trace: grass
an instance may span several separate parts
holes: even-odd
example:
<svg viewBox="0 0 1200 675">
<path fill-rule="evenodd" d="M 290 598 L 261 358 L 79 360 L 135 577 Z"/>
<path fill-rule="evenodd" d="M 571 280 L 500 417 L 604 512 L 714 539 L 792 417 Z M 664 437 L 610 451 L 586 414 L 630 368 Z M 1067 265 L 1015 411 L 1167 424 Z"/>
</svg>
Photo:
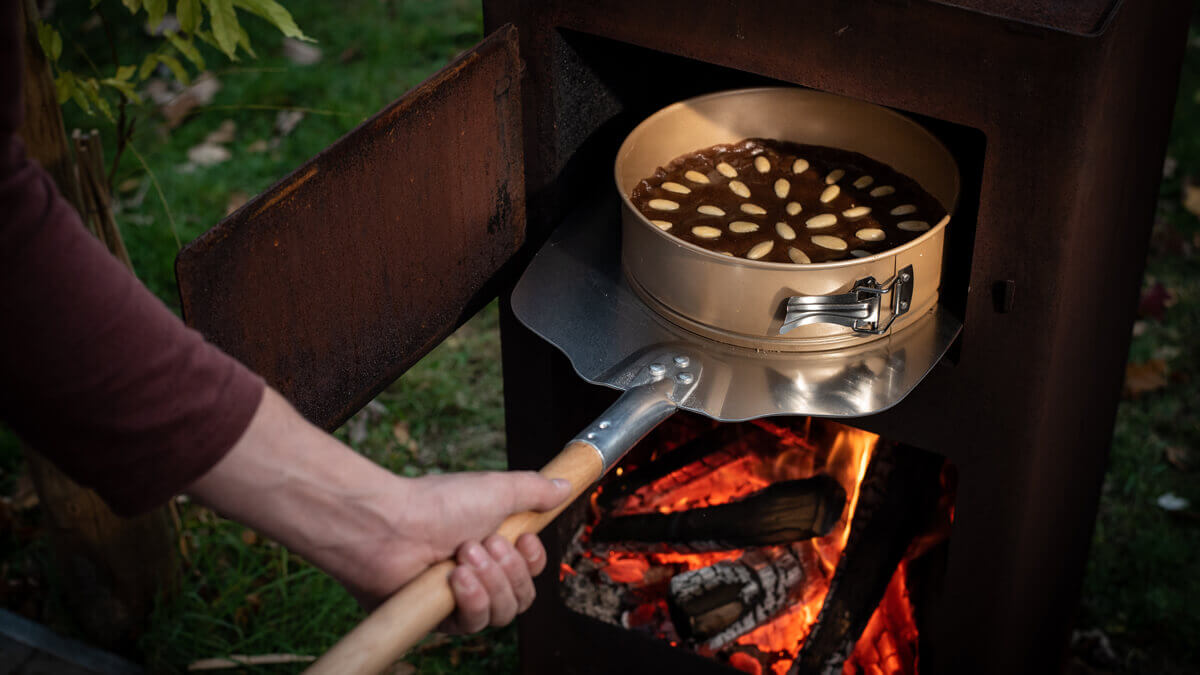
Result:
<svg viewBox="0 0 1200 675">
<path fill-rule="evenodd" d="M 1108 667 L 1119 672 L 1189 672 L 1200 659 L 1200 577 L 1193 557 L 1200 548 L 1198 523 L 1158 508 L 1156 498 L 1168 491 L 1200 504 L 1195 475 L 1178 469 L 1163 459 L 1168 448 L 1190 450 L 1194 468 L 1200 461 L 1200 356 L 1191 337 L 1200 333 L 1200 219 L 1180 205 L 1190 176 L 1200 178 L 1200 49 L 1189 47 L 1170 150 L 1178 168 L 1164 183 L 1153 252 L 1148 262 L 1147 286 L 1162 282 L 1176 298 L 1161 320 L 1143 319 L 1131 350 L 1131 361 L 1165 360 L 1170 376 L 1165 388 L 1122 402 L 1085 582 L 1079 627 L 1101 627 L 1115 642 L 1119 663 Z M 318 41 L 325 58 L 311 66 L 293 65 L 283 57 L 280 37 L 260 20 L 245 20 L 260 59 L 228 65 L 211 49 L 205 54 L 223 86 L 211 104 L 198 109 L 179 127 L 167 133 L 153 117 L 141 121 L 134 141 L 167 198 L 180 237 L 185 243 L 221 219 L 231 201 L 260 192 L 481 37 L 479 5 L 465 0 L 433 2 L 287 0 L 299 24 Z M 157 608 L 140 646 L 152 671 L 179 671 L 196 659 L 233 654 L 293 653 L 319 654 L 363 616 L 346 592 L 302 560 L 242 527 L 190 503 L 179 503 L 183 580 L 180 592 Z M 391 470 L 407 475 L 505 467 L 496 308 L 494 304 L 457 332 L 337 432 L 340 439 Z M 168 305 L 177 306 L 172 264 L 177 248 L 166 210 L 155 197 L 149 173 L 128 154 L 118 170 L 119 219 L 139 277 Z M 427 641 L 408 658 L 423 673 L 496 673 L 516 670 L 515 630 L 510 628 L 470 638 Z M 36 579 L 46 560 L 45 545 L 35 530 L 36 512 L 18 513 L 0 533 L 0 560 L 6 581 Z M 236 124 L 231 161 L 186 172 L 187 152 L 228 119 Z M 109 53 L 102 31 L 78 32 L 88 19 L 83 3 L 62 3 L 52 20 L 64 35 L 78 35 L 80 48 L 90 54 Z M 6 496 L 16 491 L 21 467 L 20 449 L 11 435 L 0 433 L 0 488 Z M 5 592 L 5 606 L 53 622 L 51 599 L 31 607 L 37 588 L 25 594 Z M 130 61 L 150 40 L 136 26 L 117 27 L 118 56 Z M 280 109 L 308 110 L 296 130 L 281 138 L 273 128 Z M 109 127 L 67 105 L 67 128 Z M 277 139 L 272 150 L 252 153 L 255 142 Z M 83 59 L 68 46 L 68 58 L 83 69 Z M 265 667 L 266 671 L 291 672 L 297 666 Z"/>
</svg>

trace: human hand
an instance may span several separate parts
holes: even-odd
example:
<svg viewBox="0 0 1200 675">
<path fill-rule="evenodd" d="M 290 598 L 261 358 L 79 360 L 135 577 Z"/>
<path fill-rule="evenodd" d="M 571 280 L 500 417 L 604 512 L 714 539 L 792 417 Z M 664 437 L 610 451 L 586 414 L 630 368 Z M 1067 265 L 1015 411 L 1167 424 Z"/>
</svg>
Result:
<svg viewBox="0 0 1200 675">
<path fill-rule="evenodd" d="M 528 510 L 546 511 L 559 505 L 569 492 L 569 487 L 531 472 L 457 473 L 412 479 L 399 477 L 379 467 L 302 419 L 275 391 L 268 389 L 248 429 L 227 456 L 189 488 L 188 492 L 210 506 L 276 540 L 336 578 L 367 608 L 373 607 L 435 563 L 454 557 L 460 564 L 449 578 L 459 609 L 443 628 L 471 632 L 487 625 L 504 625 L 533 601 L 532 577 L 544 569 L 546 557 L 537 536 L 524 535 L 514 545 L 491 535 L 508 515 Z"/>
</svg>

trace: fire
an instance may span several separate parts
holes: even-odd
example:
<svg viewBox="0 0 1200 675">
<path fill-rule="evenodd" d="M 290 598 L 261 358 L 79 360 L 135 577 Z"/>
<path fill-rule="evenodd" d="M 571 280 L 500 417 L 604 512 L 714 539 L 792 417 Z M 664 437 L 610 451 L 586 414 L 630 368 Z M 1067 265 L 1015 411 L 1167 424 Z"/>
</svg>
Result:
<svg viewBox="0 0 1200 675">
<path fill-rule="evenodd" d="M 805 575 L 801 587 L 790 594 L 786 610 L 718 649 L 731 666 L 748 673 L 786 673 L 817 620 L 848 539 L 862 483 L 879 437 L 868 432 L 830 423 L 821 425 L 821 437 L 813 439 L 808 421 L 799 431 L 775 423 L 760 421 L 753 424 L 775 438 L 769 443 L 740 443 L 723 463 L 692 476 L 679 470 L 646 484 L 613 505 L 608 516 L 674 512 L 728 503 L 759 491 L 775 482 L 807 478 L 822 473 L 832 476 L 846 490 L 846 505 L 835 525 L 825 536 L 790 546 L 801 559 Z M 610 580 L 630 586 L 644 603 L 624 614 L 624 625 L 650 630 L 668 641 L 678 638 L 658 624 L 668 624 L 665 591 L 671 576 L 743 557 L 745 550 L 638 552 L 587 547 L 588 527 L 583 535 L 584 555 L 590 558 Z M 843 672 L 915 673 L 917 632 L 905 582 L 906 565 L 901 563 Z M 713 650 L 700 646 L 697 650 L 714 657 Z"/>
</svg>

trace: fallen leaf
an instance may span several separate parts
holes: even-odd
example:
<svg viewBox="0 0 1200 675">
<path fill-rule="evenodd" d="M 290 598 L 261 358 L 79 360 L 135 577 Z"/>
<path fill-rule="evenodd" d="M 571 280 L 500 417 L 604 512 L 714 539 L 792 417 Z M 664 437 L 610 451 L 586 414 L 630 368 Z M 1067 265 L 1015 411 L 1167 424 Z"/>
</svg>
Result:
<svg viewBox="0 0 1200 675">
<path fill-rule="evenodd" d="M 227 203 L 225 213 L 227 217 L 242 207 L 248 200 L 249 196 L 244 191 L 236 190 L 230 193 Z"/>
<path fill-rule="evenodd" d="M 287 136 L 297 127 L 304 117 L 304 112 L 297 110 L 282 110 L 277 113 L 275 123 L 275 131 L 280 136 Z"/>
<path fill-rule="evenodd" d="M 393 424 L 393 435 L 397 442 L 406 447 L 412 439 L 408 422 L 403 420 Z"/>
<path fill-rule="evenodd" d="M 1162 174 L 1164 179 L 1170 179 L 1174 176 L 1178 167 L 1178 161 L 1174 158 L 1168 155 L 1164 159 Z"/>
<path fill-rule="evenodd" d="M 210 72 L 204 72 L 197 76 L 190 85 L 160 108 L 169 128 L 176 128 L 196 108 L 209 104 L 221 87 L 220 81 Z"/>
<path fill-rule="evenodd" d="M 231 119 L 226 119 L 221 122 L 218 128 L 206 136 L 204 143 L 211 144 L 226 144 L 233 141 L 236 131 L 236 123 Z"/>
<path fill-rule="evenodd" d="M 124 193 L 132 192 L 140 186 L 143 181 L 139 178 L 130 178 L 121 182 L 118 186 L 118 191 Z"/>
<path fill-rule="evenodd" d="M 1183 190 L 1182 203 L 1185 209 L 1195 215 L 1200 216 L 1200 185 L 1193 184 L 1190 178 L 1183 184 Z"/>
<path fill-rule="evenodd" d="M 352 45 L 341 52 L 338 59 L 339 63 L 343 64 L 347 64 L 357 60 L 362 57 L 362 51 L 356 46 Z"/>
<path fill-rule="evenodd" d="M 290 61 L 297 65 L 312 65 L 318 63 L 322 58 L 323 54 L 321 49 L 315 46 L 293 38 L 285 37 L 282 46 L 284 56 Z"/>
<path fill-rule="evenodd" d="M 223 146 L 209 143 L 203 143 L 187 150 L 187 156 L 190 162 L 199 166 L 210 166 L 227 161 L 232 158 L 232 153 L 228 149 Z"/>
<path fill-rule="evenodd" d="M 1160 496 L 1156 501 L 1157 505 L 1161 508 L 1167 511 L 1173 512 L 1187 510 L 1191 503 L 1185 498 L 1179 497 L 1170 492 Z"/>
<path fill-rule="evenodd" d="M 267 141 L 263 139 L 258 139 L 247 146 L 246 150 L 248 153 L 257 154 L 265 152 L 269 149 L 269 145 Z"/>
<path fill-rule="evenodd" d="M 1143 291 L 1139 304 L 1138 315 L 1143 318 L 1149 318 L 1161 321 L 1164 317 L 1166 310 L 1175 304 L 1176 300 L 1173 293 L 1160 281 L 1154 283 L 1151 287 Z"/>
<path fill-rule="evenodd" d="M 244 529 L 241 534 L 241 541 L 248 546 L 253 546 L 259 541 L 256 533 L 249 529 Z"/>
<path fill-rule="evenodd" d="M 1196 465 L 1196 460 L 1191 450 L 1185 447 L 1173 446 L 1168 446 L 1164 453 L 1167 461 L 1172 465 L 1181 471 L 1188 472 L 1192 471 Z"/>
<path fill-rule="evenodd" d="M 1124 395 L 1129 398 L 1136 398 L 1144 394 L 1159 390 L 1167 386 L 1167 367 L 1164 361 L 1157 359 L 1152 359 L 1143 363 L 1127 363 L 1123 391 Z"/>
</svg>

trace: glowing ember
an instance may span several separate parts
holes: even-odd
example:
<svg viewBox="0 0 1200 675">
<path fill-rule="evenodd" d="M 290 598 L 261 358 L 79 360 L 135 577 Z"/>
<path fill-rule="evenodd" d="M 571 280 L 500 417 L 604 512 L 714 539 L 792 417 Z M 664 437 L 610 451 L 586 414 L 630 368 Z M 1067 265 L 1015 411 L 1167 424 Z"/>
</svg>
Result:
<svg viewBox="0 0 1200 675">
<path fill-rule="evenodd" d="M 816 622 L 829 589 L 830 582 L 848 540 L 861 485 L 878 439 L 874 434 L 828 422 L 813 425 L 807 420 L 799 432 L 773 422 L 754 422 L 758 432 L 726 453 L 724 464 L 686 467 L 650 482 L 613 503 L 603 517 L 637 514 L 670 513 L 722 504 L 741 499 L 777 482 L 802 479 L 823 473 L 833 477 L 846 491 L 846 505 L 833 528 L 823 537 L 789 545 L 788 550 L 800 557 L 804 581 L 787 596 L 787 609 L 715 651 L 700 644 L 694 650 L 725 661 L 741 672 L 785 674 Z M 590 542 L 588 525 L 573 544 L 560 578 L 568 579 L 573 590 L 564 589 L 569 606 L 670 642 L 688 644 L 672 622 L 665 589 L 673 576 L 728 560 L 742 560 L 748 550 L 728 550 L 701 552 L 659 551 L 618 550 Z M 905 583 L 906 563 L 899 565 L 882 600 L 845 665 L 845 672 L 916 673 L 917 630 Z M 597 613 L 572 605 L 591 601 L 573 598 L 591 569 L 591 578 L 621 587 L 620 591 L 587 591 L 607 608 Z M 924 536 L 930 541 L 917 540 L 909 551 L 911 557 L 946 535 L 942 532 Z M 617 473 L 627 478 L 639 469 L 625 467 Z M 591 498 L 596 517 L 601 515 L 596 492 Z M 783 551 L 782 546 L 760 548 L 772 558 L 771 551 Z"/>
</svg>

